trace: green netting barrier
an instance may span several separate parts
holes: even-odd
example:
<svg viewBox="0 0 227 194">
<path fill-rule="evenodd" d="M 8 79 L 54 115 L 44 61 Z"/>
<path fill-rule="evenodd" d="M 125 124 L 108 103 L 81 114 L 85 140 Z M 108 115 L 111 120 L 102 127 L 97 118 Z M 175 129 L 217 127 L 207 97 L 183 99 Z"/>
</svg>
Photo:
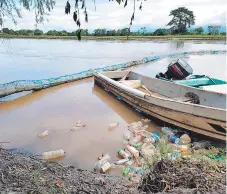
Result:
<svg viewBox="0 0 227 194">
<path fill-rule="evenodd" d="M 93 76 L 93 72 L 97 72 L 110 71 L 118 70 L 120 69 L 138 65 L 165 58 L 170 57 L 189 55 L 206 55 L 221 54 L 225 54 L 227 50 L 202 50 L 198 51 L 194 51 L 184 52 L 173 53 L 162 55 L 147 57 L 143 58 L 142 60 L 134 61 L 112 65 L 101 68 L 90 69 L 85 71 L 68 75 L 60 76 L 61 77 L 52 78 L 37 80 L 19 80 L 7 83 L 1 84 L 0 85 L 0 98 L 9 95 L 16 93 L 25 91 L 38 90 L 70 82 Z"/>
</svg>

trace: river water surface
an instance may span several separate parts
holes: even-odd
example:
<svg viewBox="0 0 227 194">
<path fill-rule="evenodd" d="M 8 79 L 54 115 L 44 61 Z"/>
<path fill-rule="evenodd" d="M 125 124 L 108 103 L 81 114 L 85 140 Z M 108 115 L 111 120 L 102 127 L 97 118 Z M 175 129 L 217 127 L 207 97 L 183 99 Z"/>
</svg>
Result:
<svg viewBox="0 0 227 194">
<path fill-rule="evenodd" d="M 110 153 L 113 159 L 117 158 L 116 153 L 117 149 L 123 147 L 122 136 L 123 130 L 128 123 L 140 120 L 142 116 L 130 107 L 119 101 L 104 90 L 94 85 L 93 78 L 89 78 L 81 81 L 62 85 L 32 93 L 22 97 L 14 99 L 19 95 L 2 98 L 0 104 L 0 142 L 9 140 L 10 144 L 3 144 L 7 148 L 21 148 L 29 151 L 35 154 L 40 154 L 45 151 L 62 148 L 67 152 L 66 157 L 61 161 L 83 168 L 91 169 L 98 155 L 104 152 Z M 72 40 L 31 40 L 15 39 L 13 40 L 4 40 L 0 48 L 0 83 L 4 83 L 16 80 L 27 79 L 40 79 L 54 77 L 78 72 L 92 68 L 102 67 L 118 63 L 141 59 L 148 56 L 182 51 L 207 50 L 211 49 L 216 50 L 226 48 L 225 42 L 205 41 L 131 41 L 127 42 L 115 41 L 82 41 L 80 42 Z M 185 59 L 193 68 L 195 74 L 204 74 L 217 78 L 226 79 L 226 60 L 225 55 L 206 55 L 202 56 L 190 56 Z M 158 72 L 165 71 L 171 59 L 164 59 L 132 68 L 136 72 L 154 77 Z M 88 126 L 84 128 L 76 131 L 69 130 L 76 124 L 79 119 Z M 159 130 L 161 126 L 158 123 L 152 122 L 149 125 L 149 131 Z M 38 134 L 45 130 L 50 130 L 50 135 L 43 139 L 38 138 Z M 108 125 L 116 121 L 120 122 L 119 127 L 113 130 L 108 130 Z"/>
</svg>

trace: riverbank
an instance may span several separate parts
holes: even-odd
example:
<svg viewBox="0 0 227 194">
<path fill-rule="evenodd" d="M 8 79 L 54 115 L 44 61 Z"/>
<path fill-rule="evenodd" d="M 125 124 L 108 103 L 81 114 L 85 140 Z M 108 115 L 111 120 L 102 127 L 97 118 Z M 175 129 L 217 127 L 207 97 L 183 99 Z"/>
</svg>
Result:
<svg viewBox="0 0 227 194">
<path fill-rule="evenodd" d="M 226 166 L 224 162 L 220 162 L 204 157 L 199 159 L 194 157 L 190 159 L 169 160 L 163 159 L 157 162 L 152 161 L 155 157 L 149 159 L 148 164 L 150 165 L 149 172 L 144 175 L 139 182 L 131 182 L 126 179 L 119 176 L 107 174 L 101 174 L 77 168 L 73 166 L 63 165 L 56 162 L 45 161 L 34 156 L 21 153 L 12 153 L 0 147 L 0 163 L 1 179 L 0 184 L 1 192 L 6 193 L 16 192 L 17 193 L 79 193 L 106 193 L 119 194 L 156 193 L 221 193 L 225 193 L 226 181 L 225 177 L 226 173 Z"/>
<path fill-rule="evenodd" d="M 131 193 L 136 194 L 137 192 L 136 186 L 131 184 L 123 178 L 117 176 L 111 175 L 103 175 L 90 171 L 80 169 L 73 166 L 64 166 L 56 162 L 48 162 L 37 158 L 37 157 L 20 153 L 11 153 L 4 149 L 0 148 L 0 163 L 1 179 L 0 184 L 1 192 L 6 193 L 14 192 L 31 193 L 71 193 L 69 192 L 78 193 L 104 193 L 122 193 L 127 194 Z"/>
<path fill-rule="evenodd" d="M 169 35 L 165 36 L 130 36 L 129 35 L 128 40 L 226 40 L 226 35 Z M 46 35 L 34 36 L 14 35 L 2 34 L 0 34 L 0 38 L 12 38 L 21 39 L 63 39 L 68 40 L 66 39 L 73 40 L 77 40 L 78 39 L 77 36 L 50 36 Z M 82 40 L 127 40 L 127 36 L 84 36 L 83 35 Z"/>
</svg>

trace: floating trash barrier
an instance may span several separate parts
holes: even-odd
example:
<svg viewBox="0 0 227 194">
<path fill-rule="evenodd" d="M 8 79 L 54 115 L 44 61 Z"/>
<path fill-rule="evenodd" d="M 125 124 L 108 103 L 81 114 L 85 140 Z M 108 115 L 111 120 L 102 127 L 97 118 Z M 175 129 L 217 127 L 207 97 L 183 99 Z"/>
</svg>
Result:
<svg viewBox="0 0 227 194">
<path fill-rule="evenodd" d="M 210 54 L 208 55 L 219 54 L 225 54 L 227 50 L 200 50 L 202 51 L 197 51 L 181 52 L 162 55 L 156 56 L 146 57 L 142 60 L 134 61 L 112 65 L 105 67 L 101 68 L 91 69 L 77 73 L 69 75 L 61 76 L 56 78 L 52 78 L 37 80 L 20 80 L 2 84 L 0 84 L 0 98 L 6 96 L 16 93 L 26 91 L 35 91 L 62 84 L 86 78 L 93 76 L 94 71 L 95 72 L 112 71 L 126 68 L 142 64 L 161 59 L 169 57 L 188 55 L 205 55 Z"/>
</svg>

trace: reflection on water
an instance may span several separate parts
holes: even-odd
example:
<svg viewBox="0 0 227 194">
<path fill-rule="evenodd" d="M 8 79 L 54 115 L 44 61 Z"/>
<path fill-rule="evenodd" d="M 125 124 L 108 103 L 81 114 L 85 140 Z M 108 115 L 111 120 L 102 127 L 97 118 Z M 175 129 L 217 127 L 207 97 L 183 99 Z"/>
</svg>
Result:
<svg viewBox="0 0 227 194">
<path fill-rule="evenodd" d="M 7 148 L 19 148 L 28 150 L 38 155 L 45 151 L 57 149 L 64 149 L 66 152 L 66 156 L 62 161 L 79 167 L 91 169 L 98 155 L 104 152 L 109 152 L 113 160 L 117 159 L 116 153 L 117 149 L 123 147 L 122 139 L 123 139 L 122 133 L 127 124 L 136 121 L 141 120 L 142 116 L 129 106 L 121 102 L 101 88 L 94 86 L 93 79 L 89 78 L 78 82 L 66 84 L 31 93 L 11 101 L 0 102 L 0 141 L 8 141 L 11 143 L 3 145 Z M 11 40 L 11 56 L 2 48 L 0 48 L 0 55 L 1 59 L 0 68 L 0 83 L 11 80 L 20 79 L 34 79 L 47 78 L 75 72 L 90 68 L 99 67 L 124 61 L 137 60 L 149 55 L 157 53 L 173 52 L 178 49 L 183 50 L 220 49 L 224 49 L 225 45 L 218 45 L 211 42 L 206 42 L 202 44 L 195 44 L 189 41 L 173 42 L 151 42 L 107 42 L 83 41 L 80 43 L 72 40 L 68 41 L 54 40 Z M 226 69 L 225 65 L 226 59 L 224 55 L 210 56 L 190 56 L 186 59 L 193 68 L 195 74 L 206 74 L 217 78 L 226 79 L 224 72 Z M 166 71 L 167 66 L 172 59 L 164 59 L 158 61 L 131 68 L 132 69 L 142 74 L 154 77 L 157 73 Z M 76 124 L 78 120 L 87 125 L 86 127 L 75 131 L 69 130 Z M 116 121 L 120 122 L 119 127 L 113 130 L 108 130 L 108 125 Z M 38 135 L 45 130 L 49 130 L 50 135 L 43 139 L 39 139 Z M 157 123 L 151 122 L 149 125 L 149 131 L 159 130 Z M 11 100 L 21 94 L 15 94 L 15 96 L 7 97 L 3 100 Z M 59 44 L 63 49 L 59 50 Z M 101 46 L 105 46 L 105 49 L 101 49 Z M 74 50 L 77 47 L 81 49 Z"/>
<path fill-rule="evenodd" d="M 35 154 L 40 154 L 45 151 L 62 148 L 67 152 L 66 157 L 61 161 L 81 167 L 91 169 L 98 155 L 104 152 L 110 153 L 113 159 L 117 159 L 116 153 L 117 149 L 123 147 L 123 131 L 128 123 L 141 120 L 142 116 L 135 112 L 132 108 L 121 102 L 101 88 L 94 86 L 93 79 L 87 79 L 82 81 L 63 85 L 39 91 L 28 95 L 10 102 L 3 102 L 0 106 L 0 119 L 1 139 L 11 143 L 6 145 L 7 148 L 22 148 L 30 150 Z M 75 125 L 78 120 L 81 120 L 87 127 L 74 131 L 69 130 Z M 108 130 L 108 125 L 116 121 L 120 122 L 119 127 L 113 130 Z M 38 135 L 45 130 L 49 130 L 50 135 L 43 139 L 39 139 Z M 149 123 L 149 130 L 160 130 L 156 123 Z"/>
<path fill-rule="evenodd" d="M 179 51 L 185 51 L 209 49 L 225 49 L 225 44 L 216 44 L 216 41 L 199 41 L 203 44 L 198 44 L 198 41 L 182 41 L 184 40 L 166 41 L 161 40 L 155 41 L 83 41 L 79 42 L 76 40 L 47 40 L 17 39 L 13 39 L 4 43 L 4 46 L 0 46 L 0 83 L 4 83 L 17 80 L 37 79 L 41 79 L 60 76 L 74 73 L 93 68 L 102 67 L 109 65 L 135 60 L 139 60 L 147 56 L 163 54 Z"/>
</svg>

